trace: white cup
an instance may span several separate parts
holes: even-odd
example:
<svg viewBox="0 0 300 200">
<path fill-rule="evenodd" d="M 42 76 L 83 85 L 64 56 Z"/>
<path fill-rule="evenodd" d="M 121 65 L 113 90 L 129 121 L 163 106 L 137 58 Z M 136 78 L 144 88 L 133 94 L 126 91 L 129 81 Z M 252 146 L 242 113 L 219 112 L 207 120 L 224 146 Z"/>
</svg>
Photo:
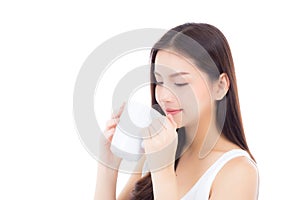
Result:
<svg viewBox="0 0 300 200">
<path fill-rule="evenodd" d="M 144 128 L 149 126 L 154 119 L 163 116 L 159 112 L 154 109 L 150 107 L 137 102 L 128 102 L 125 106 L 114 134 L 110 149 L 115 155 L 126 160 L 131 161 L 135 161 L 139 159 L 144 153 L 144 149 L 141 145 L 144 137 L 141 132 Z"/>
</svg>

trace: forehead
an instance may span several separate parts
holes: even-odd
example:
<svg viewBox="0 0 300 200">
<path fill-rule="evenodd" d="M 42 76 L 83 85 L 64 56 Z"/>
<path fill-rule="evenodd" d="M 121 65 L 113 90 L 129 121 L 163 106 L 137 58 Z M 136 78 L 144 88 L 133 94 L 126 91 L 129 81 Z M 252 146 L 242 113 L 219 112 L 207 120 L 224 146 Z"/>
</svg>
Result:
<svg viewBox="0 0 300 200">
<path fill-rule="evenodd" d="M 198 71 L 199 74 L 199 72 L 191 61 L 184 57 L 174 52 L 165 50 L 159 50 L 156 56 L 155 63 L 155 72 L 162 73 L 167 73 L 182 72 L 182 71 L 191 73 L 192 74 L 193 74 Z"/>
</svg>

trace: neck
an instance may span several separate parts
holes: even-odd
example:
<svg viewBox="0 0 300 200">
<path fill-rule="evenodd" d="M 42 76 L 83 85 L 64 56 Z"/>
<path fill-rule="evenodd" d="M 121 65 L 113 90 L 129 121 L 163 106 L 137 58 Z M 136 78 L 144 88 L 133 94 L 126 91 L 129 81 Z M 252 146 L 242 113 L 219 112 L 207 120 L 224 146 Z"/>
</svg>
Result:
<svg viewBox="0 0 300 200">
<path fill-rule="evenodd" d="M 186 141 L 186 150 L 184 154 L 188 156 L 193 156 L 197 155 L 198 158 L 202 159 L 206 157 L 216 146 L 216 145 L 219 140 L 221 135 L 216 126 L 213 122 L 210 126 L 210 123 L 206 123 L 209 125 L 207 127 L 203 126 L 187 126 L 185 127 L 187 143 Z"/>
</svg>

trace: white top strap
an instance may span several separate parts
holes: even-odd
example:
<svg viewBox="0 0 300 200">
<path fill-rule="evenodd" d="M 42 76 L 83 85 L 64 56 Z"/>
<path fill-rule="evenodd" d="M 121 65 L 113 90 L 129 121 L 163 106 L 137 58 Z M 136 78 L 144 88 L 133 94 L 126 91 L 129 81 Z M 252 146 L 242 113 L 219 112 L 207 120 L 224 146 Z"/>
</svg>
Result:
<svg viewBox="0 0 300 200">
<path fill-rule="evenodd" d="M 238 149 L 234 149 L 225 153 L 209 168 L 205 174 L 207 176 L 209 176 L 209 183 L 210 181 L 212 185 L 212 183 L 219 171 L 223 168 L 226 163 L 235 158 L 238 157 L 244 156 L 250 159 L 251 161 L 251 158 L 249 154 L 244 150 Z"/>
<path fill-rule="evenodd" d="M 209 196 L 210 190 L 213 182 L 215 178 L 218 173 L 227 162 L 234 158 L 242 156 L 245 156 L 251 160 L 251 158 L 249 154 L 245 151 L 240 149 L 234 149 L 225 153 L 212 165 L 209 168 L 201 177 L 197 182 L 181 200 L 197 199 L 202 200 L 207 200 Z"/>
</svg>

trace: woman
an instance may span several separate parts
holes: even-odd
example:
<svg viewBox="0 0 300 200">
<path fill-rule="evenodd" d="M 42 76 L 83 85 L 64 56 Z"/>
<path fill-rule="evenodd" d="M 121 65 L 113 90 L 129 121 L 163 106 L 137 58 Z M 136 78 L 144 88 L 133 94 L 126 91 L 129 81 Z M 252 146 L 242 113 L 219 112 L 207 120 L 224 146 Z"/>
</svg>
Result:
<svg viewBox="0 0 300 200">
<path fill-rule="evenodd" d="M 165 115 L 166 122 L 158 135 L 144 141 L 145 155 L 149 172 L 142 177 L 134 173 L 117 199 L 128 199 L 132 200 L 143 199 L 179 199 L 186 200 L 190 199 L 239 200 L 258 199 L 258 172 L 253 157 L 250 152 L 246 141 L 243 128 L 233 61 L 230 49 L 225 37 L 217 28 L 209 24 L 195 23 L 188 23 L 176 27 L 167 32 L 154 46 L 151 52 L 151 92 L 153 105 L 158 104 L 161 113 Z M 117 171 L 112 169 L 99 165 L 95 199 L 115 199 Z M 122 112 L 122 109 L 108 122 L 105 133 L 110 142 L 114 133 L 114 129 Z M 144 166 L 144 158 L 137 167 Z M 154 156 L 155 152 L 159 152 L 160 157 Z"/>
</svg>

